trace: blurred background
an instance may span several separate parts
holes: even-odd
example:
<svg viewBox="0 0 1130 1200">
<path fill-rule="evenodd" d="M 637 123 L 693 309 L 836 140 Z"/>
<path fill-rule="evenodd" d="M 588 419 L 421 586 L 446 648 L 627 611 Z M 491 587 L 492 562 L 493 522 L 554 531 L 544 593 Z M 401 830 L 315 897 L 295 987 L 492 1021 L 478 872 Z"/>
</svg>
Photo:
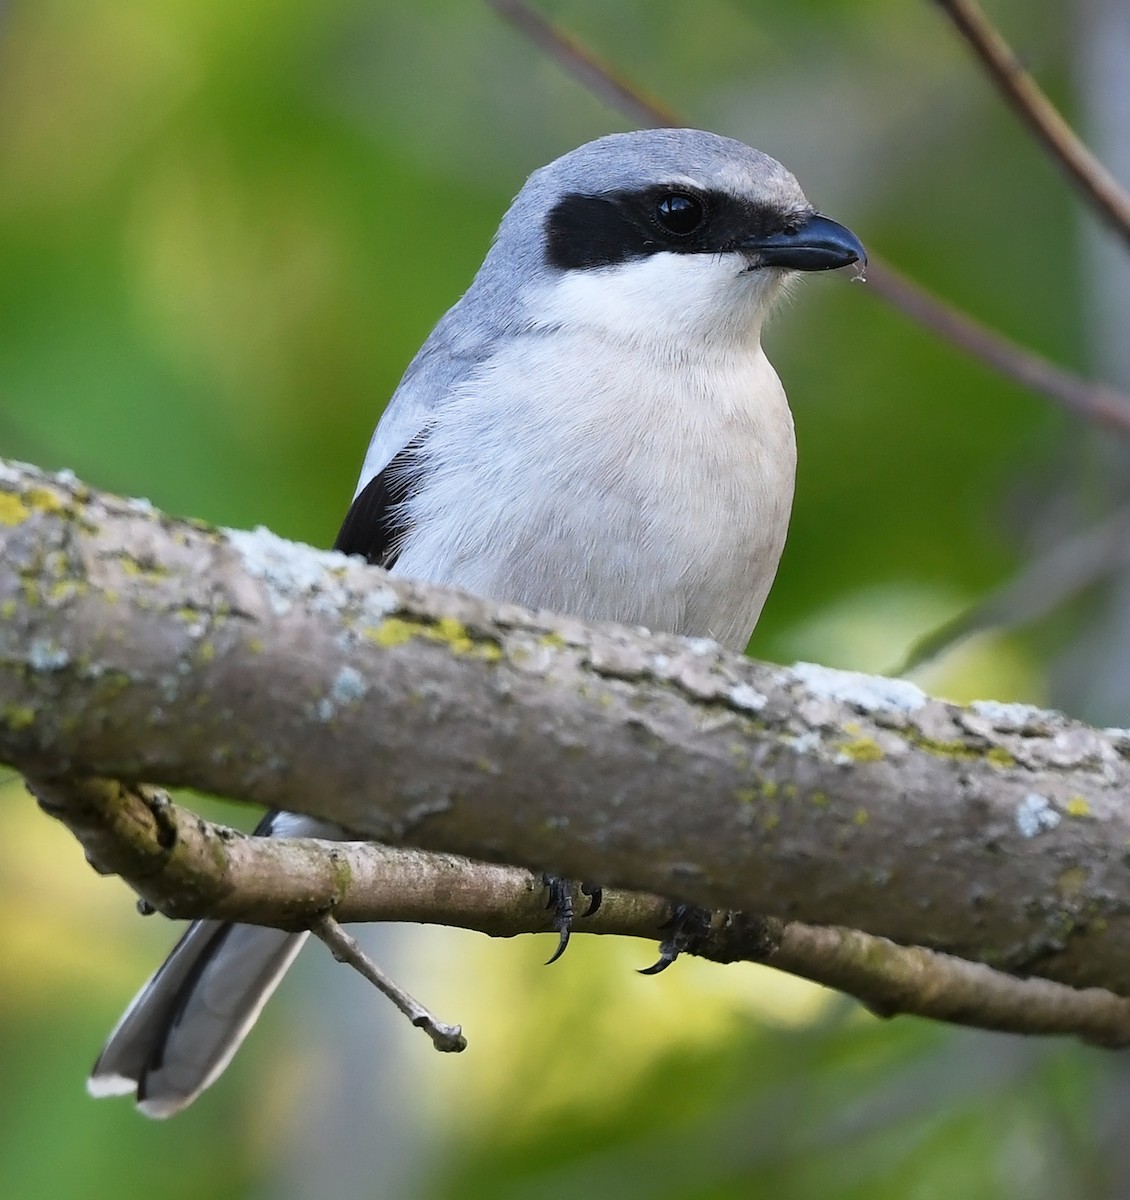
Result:
<svg viewBox="0 0 1130 1200">
<path fill-rule="evenodd" d="M 763 968 L 682 962 L 656 980 L 637 977 L 653 946 L 578 938 L 561 964 L 544 970 L 552 938 L 498 941 L 447 930 L 377 930 L 380 961 L 471 1040 L 464 1056 L 439 1056 L 360 980 L 311 946 L 226 1077 L 189 1112 L 166 1125 L 147 1122 L 125 1101 L 88 1101 L 82 1082 L 108 1028 L 175 936 L 163 918 L 139 919 L 124 885 L 89 872 L 76 845 L 5 776 L 0 803 L 0 1196 L 378 1197 L 384 1200 L 855 1198 L 1130 1197 L 1127 1060 L 1074 1045 L 955 1031 L 905 1017 L 883 1024 L 846 1001 Z M 410 356 L 476 270 L 499 216 L 530 170 L 581 142 L 628 125 L 479 2 L 360 0 L 12 0 L 0 6 L 0 451 L 185 514 L 329 545 L 345 512 L 371 429 Z M 827 276 L 807 280 L 765 338 L 794 406 L 800 451 L 797 503 L 784 564 L 750 652 L 878 672 L 895 668 L 919 640 L 997 596 L 989 628 L 984 622 L 912 677 L 941 695 L 1050 703 L 1099 724 L 1130 724 L 1130 587 L 1120 510 L 1130 499 L 1127 443 L 1067 416 L 908 322 L 865 286 Z M 924 284 L 1062 364 L 1130 390 L 1130 281 L 1125 258 L 999 101 L 932 4 L 915 0 L 542 1 L 540 8 L 694 123 L 746 140 L 786 162 L 816 204 Z M 1130 8 L 1124 0 L 999 0 L 989 11 L 1101 156 L 1130 183 Z"/>
</svg>

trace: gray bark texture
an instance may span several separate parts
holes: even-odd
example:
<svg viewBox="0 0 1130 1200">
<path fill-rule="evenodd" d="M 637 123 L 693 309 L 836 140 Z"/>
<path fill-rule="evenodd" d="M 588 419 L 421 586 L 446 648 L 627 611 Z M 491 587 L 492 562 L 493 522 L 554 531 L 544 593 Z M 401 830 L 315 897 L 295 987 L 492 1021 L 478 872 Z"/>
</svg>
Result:
<svg viewBox="0 0 1130 1200">
<path fill-rule="evenodd" d="M 911 684 L 802 665 L 784 669 L 724 654 L 714 643 L 584 623 L 395 579 L 358 561 L 285 542 L 266 532 L 234 532 L 170 518 L 146 504 L 96 493 L 71 478 L 0 463 L 0 759 L 40 782 L 49 807 L 63 809 L 68 779 L 180 785 L 323 817 L 381 841 L 441 851 L 789 921 L 839 926 L 943 951 L 1009 972 L 1130 995 L 1130 731 L 1090 729 L 1055 713 L 992 702 L 962 707 L 927 697 Z"/>
</svg>

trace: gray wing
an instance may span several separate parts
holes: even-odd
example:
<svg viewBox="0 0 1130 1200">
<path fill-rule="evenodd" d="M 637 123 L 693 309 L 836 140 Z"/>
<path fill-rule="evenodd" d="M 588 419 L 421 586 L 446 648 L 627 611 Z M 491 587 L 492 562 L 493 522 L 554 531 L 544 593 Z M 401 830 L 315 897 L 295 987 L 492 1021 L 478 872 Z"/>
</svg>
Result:
<svg viewBox="0 0 1130 1200">
<path fill-rule="evenodd" d="M 139 1108 L 150 1117 L 169 1117 L 188 1105 L 223 1072 L 308 936 L 259 927 L 202 920 L 191 925 L 160 969 L 145 983 L 110 1036 L 87 1081 L 92 1096 L 136 1093 Z M 394 564 L 405 533 L 401 504 L 418 484 L 419 451 L 438 410 L 485 358 L 505 321 L 500 320 L 499 287 L 489 279 L 477 279 L 463 299 L 443 317 L 408 368 L 373 435 L 352 504 L 337 539 L 335 548 L 389 568 Z M 255 832 L 261 835 L 309 836 L 333 838 L 348 836 L 335 826 L 286 813 L 270 813 Z"/>
<path fill-rule="evenodd" d="M 413 359 L 388 404 L 373 434 L 354 494 L 355 501 L 370 483 L 385 470 L 396 456 L 433 422 L 438 411 L 458 392 L 458 388 L 491 353 L 497 339 L 513 322 L 504 316 L 505 308 L 492 306 L 497 289 L 480 273 L 464 297 L 443 316 Z"/>
</svg>

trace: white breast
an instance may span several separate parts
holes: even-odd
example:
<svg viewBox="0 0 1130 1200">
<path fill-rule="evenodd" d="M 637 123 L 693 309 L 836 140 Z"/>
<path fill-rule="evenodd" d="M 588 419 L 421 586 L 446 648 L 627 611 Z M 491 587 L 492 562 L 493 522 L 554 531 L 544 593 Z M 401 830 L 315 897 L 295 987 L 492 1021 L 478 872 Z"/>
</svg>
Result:
<svg viewBox="0 0 1130 1200">
<path fill-rule="evenodd" d="M 619 298 L 598 287 L 599 300 L 564 288 L 540 302 L 543 324 L 510 341 L 447 401 L 426 438 L 426 484 L 408 507 L 411 532 L 396 567 L 399 572 L 527 605 L 716 639 L 732 649 L 743 649 L 771 584 L 784 543 L 792 497 L 795 457 L 792 422 L 781 384 L 762 351 L 750 316 L 733 334 L 698 328 L 701 311 L 719 307 L 709 288 L 734 285 L 735 271 L 695 255 L 690 272 L 699 289 L 672 290 L 669 282 L 630 272 Z M 595 273 L 576 275 L 577 289 L 591 288 Z"/>
</svg>

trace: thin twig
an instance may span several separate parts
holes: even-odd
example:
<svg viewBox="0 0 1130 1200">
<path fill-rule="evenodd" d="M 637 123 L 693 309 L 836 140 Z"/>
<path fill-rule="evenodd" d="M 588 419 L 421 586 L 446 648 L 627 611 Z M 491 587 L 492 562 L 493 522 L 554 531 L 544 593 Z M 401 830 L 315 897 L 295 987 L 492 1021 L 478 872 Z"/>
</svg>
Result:
<svg viewBox="0 0 1130 1200">
<path fill-rule="evenodd" d="M 1130 243 L 1130 196 L 1105 167 L 1080 140 L 1033 78 L 1024 68 L 1011 48 L 974 0 L 934 0 L 976 54 L 994 83 L 1088 202 Z"/>
<path fill-rule="evenodd" d="M 1130 397 L 1103 383 L 1087 381 L 977 321 L 966 313 L 931 293 L 888 264 L 871 255 L 867 278 L 875 292 L 901 312 L 952 345 L 985 363 L 1006 377 L 1053 400 L 1065 409 L 1094 423 L 1122 433 L 1130 433 Z"/>
<path fill-rule="evenodd" d="M 440 1021 L 428 1010 L 381 970 L 365 953 L 359 944 L 328 912 L 311 924 L 311 932 L 327 946 L 337 961 L 353 967 L 376 987 L 417 1027 L 424 1029 L 439 1052 L 462 1052 L 466 1047 L 467 1041 L 458 1025 L 452 1026 Z"/>
<path fill-rule="evenodd" d="M 1029 563 L 1014 577 L 981 601 L 925 635 L 910 648 L 906 657 L 890 674 L 896 676 L 906 675 L 936 659 L 965 638 L 992 628 L 1016 628 L 1041 618 L 1126 565 L 1130 543 L 1130 508 L 1123 507 L 1108 516 L 1097 525 L 1058 544 L 1039 558 Z"/>
<path fill-rule="evenodd" d="M 602 61 L 587 47 L 550 21 L 535 9 L 520 0 L 486 0 L 487 4 L 532 42 L 544 51 L 593 94 L 640 124 L 662 127 L 673 127 L 685 124 L 676 113 L 632 83 L 621 78 L 610 65 Z"/>
<path fill-rule="evenodd" d="M 1090 382 L 1020 346 L 909 280 L 873 253 L 869 257 L 868 280 L 884 300 L 935 335 L 983 361 L 1004 376 L 1042 394 L 1073 413 L 1123 433 L 1130 433 L 1130 397 L 1104 384 Z M 661 127 L 684 126 L 688 123 L 679 114 L 657 102 L 636 85 L 612 69 L 574 37 L 552 23 L 523 0 L 485 0 L 490 5 L 599 98 L 641 125 Z"/>
</svg>

